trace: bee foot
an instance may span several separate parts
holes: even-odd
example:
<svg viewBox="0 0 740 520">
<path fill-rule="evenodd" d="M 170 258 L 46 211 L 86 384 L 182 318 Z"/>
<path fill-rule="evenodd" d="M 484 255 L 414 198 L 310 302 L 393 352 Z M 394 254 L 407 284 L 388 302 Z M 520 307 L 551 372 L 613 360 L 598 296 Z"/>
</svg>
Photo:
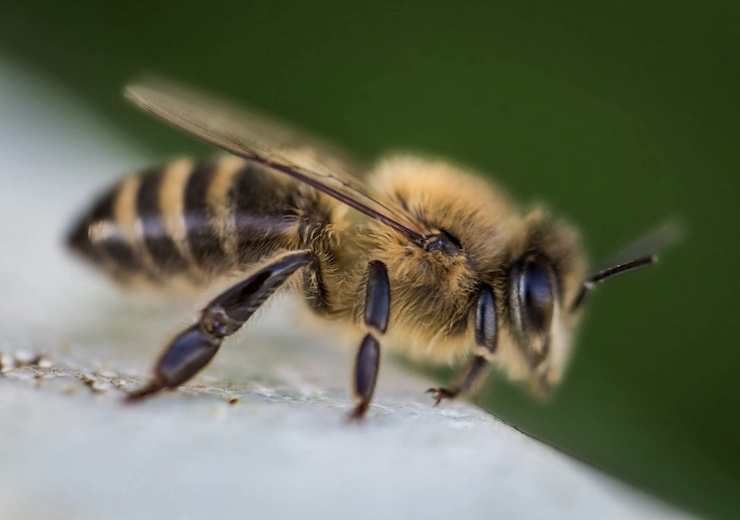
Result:
<svg viewBox="0 0 740 520">
<path fill-rule="evenodd" d="M 364 401 L 359 403 L 347 417 L 347 423 L 358 423 L 363 421 L 365 414 L 369 407 L 369 402 Z"/>
<path fill-rule="evenodd" d="M 160 382 L 155 380 L 150 383 L 146 386 L 137 390 L 128 393 L 125 398 L 123 402 L 127 404 L 139 401 L 148 396 L 158 392 L 166 387 Z"/>
<path fill-rule="evenodd" d="M 430 388 L 425 392 L 432 394 L 432 396 L 435 400 L 434 406 L 438 405 L 443 399 L 453 399 L 458 395 L 458 391 L 441 388 Z"/>
</svg>

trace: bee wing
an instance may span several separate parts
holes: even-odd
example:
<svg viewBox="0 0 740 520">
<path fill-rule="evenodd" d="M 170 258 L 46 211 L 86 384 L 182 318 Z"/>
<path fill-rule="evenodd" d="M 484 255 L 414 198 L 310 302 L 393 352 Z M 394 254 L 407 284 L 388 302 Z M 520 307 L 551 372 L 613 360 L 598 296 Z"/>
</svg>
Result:
<svg viewBox="0 0 740 520">
<path fill-rule="evenodd" d="M 140 107 L 174 126 L 207 142 L 245 159 L 257 162 L 295 178 L 404 234 L 417 244 L 423 243 L 424 234 L 409 217 L 380 203 L 364 193 L 359 187 L 360 183 L 357 177 L 363 170 L 358 164 L 334 148 L 320 141 L 302 134 L 249 110 L 243 109 L 188 88 L 160 79 L 153 79 L 129 85 L 125 91 L 126 97 Z"/>
<path fill-rule="evenodd" d="M 584 281 L 580 291 L 569 308 L 574 311 L 580 307 L 588 293 L 597 285 L 616 276 L 655 264 L 659 260 L 656 252 L 680 240 L 682 233 L 680 225 L 674 221 L 669 221 L 633 244 L 625 248 L 613 256 L 590 274 Z"/>
<path fill-rule="evenodd" d="M 599 277 L 599 274 L 629 263 L 636 260 L 651 258 L 655 257 L 655 261 L 657 261 L 657 253 L 663 249 L 677 242 L 681 239 L 683 233 L 681 224 L 676 221 L 668 221 L 659 227 L 623 249 L 598 266 L 593 272 L 589 278 Z"/>
</svg>

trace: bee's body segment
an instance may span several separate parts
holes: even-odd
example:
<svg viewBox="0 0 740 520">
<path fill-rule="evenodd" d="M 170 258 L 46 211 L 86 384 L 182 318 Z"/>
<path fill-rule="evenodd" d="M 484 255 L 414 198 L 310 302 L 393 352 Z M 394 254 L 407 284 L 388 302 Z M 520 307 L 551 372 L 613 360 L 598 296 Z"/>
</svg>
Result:
<svg viewBox="0 0 740 520">
<path fill-rule="evenodd" d="M 353 370 L 353 392 L 358 403 L 351 417 L 361 419 L 370 405 L 378 376 L 381 348 L 397 346 L 413 357 L 437 361 L 468 360 L 451 389 L 430 389 L 437 402 L 472 390 L 482 381 L 492 362 L 514 379 L 527 379 L 540 394 L 545 394 L 562 378 L 584 296 L 594 285 L 617 274 L 654 263 L 656 256 L 640 257 L 651 247 L 669 242 L 673 234 L 664 230 L 628 251 L 634 256 L 585 278 L 585 259 L 575 230 L 539 209 L 523 213 L 501 189 L 450 163 L 396 155 L 383 160 L 363 179 L 357 163 L 314 139 L 300 140 L 300 135 L 266 119 L 181 87 L 156 81 L 130 88 L 126 95 L 138 105 L 171 124 L 235 155 L 200 163 L 185 160 L 129 175 L 101 196 L 68 236 L 70 246 L 123 283 L 141 280 L 163 287 L 184 280 L 197 287 L 223 276 L 243 278 L 205 306 L 196 323 L 173 338 L 158 361 L 152 383 L 130 397 L 137 398 L 185 383 L 210 361 L 226 338 L 239 329 L 270 296 L 283 287 L 300 294 L 310 310 L 320 317 L 347 322 L 363 332 Z"/>
<path fill-rule="evenodd" d="M 154 168 L 141 174 L 141 182 L 137 195 L 137 205 L 136 209 L 141 228 L 141 238 L 158 272 L 164 276 L 176 276 L 187 272 L 193 264 L 192 258 L 185 239 L 186 231 L 182 217 L 182 191 L 192 168 L 191 161 L 178 161 L 165 168 L 161 167 Z"/>
<path fill-rule="evenodd" d="M 279 178 L 261 166 L 231 157 L 199 162 L 181 161 L 128 176 L 100 198 L 100 202 L 79 222 L 69 239 L 70 245 L 122 281 L 143 278 L 150 282 L 165 285 L 174 278 L 184 276 L 195 285 L 204 284 L 215 278 L 246 270 L 277 251 L 297 249 L 304 245 L 308 234 L 325 225 L 332 209 L 330 202 L 318 196 L 311 201 L 300 195 L 305 188 L 296 182 Z"/>
</svg>

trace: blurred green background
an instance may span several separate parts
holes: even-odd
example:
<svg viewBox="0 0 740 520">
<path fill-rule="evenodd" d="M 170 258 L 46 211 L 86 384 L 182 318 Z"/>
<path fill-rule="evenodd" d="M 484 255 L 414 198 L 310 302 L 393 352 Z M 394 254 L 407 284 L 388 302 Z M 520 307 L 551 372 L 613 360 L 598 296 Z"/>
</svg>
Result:
<svg viewBox="0 0 740 520">
<path fill-rule="evenodd" d="M 538 405 L 523 389 L 494 378 L 477 402 L 517 427 L 659 496 L 708 517 L 737 518 L 740 513 L 740 432 L 737 381 L 740 368 L 737 256 L 739 210 L 737 177 L 740 104 L 737 56 L 740 49 L 740 9 L 736 3 L 580 1 L 576 2 L 401 2 L 354 5 L 336 0 L 313 4 L 303 1 L 261 2 L 162 2 L 5 0 L 0 7 L 0 51 L 50 75 L 131 135 L 164 157 L 213 152 L 129 107 L 121 98 L 122 85 L 142 71 L 155 71 L 245 102 L 319 133 L 370 160 L 389 150 L 411 150 L 445 157 L 493 175 L 522 201 L 543 201 L 581 227 L 591 258 L 597 262 L 669 217 L 678 217 L 687 227 L 684 241 L 666 253 L 660 266 L 607 284 L 592 298 L 568 377 L 554 401 Z"/>
</svg>

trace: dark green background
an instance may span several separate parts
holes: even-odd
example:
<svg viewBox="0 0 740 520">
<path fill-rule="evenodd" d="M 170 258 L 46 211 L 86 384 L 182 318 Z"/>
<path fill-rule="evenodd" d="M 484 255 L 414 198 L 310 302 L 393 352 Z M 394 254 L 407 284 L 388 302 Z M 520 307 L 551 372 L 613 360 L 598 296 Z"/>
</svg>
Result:
<svg viewBox="0 0 740 520">
<path fill-rule="evenodd" d="M 491 173 L 523 201 L 543 200 L 581 227 L 592 258 L 598 261 L 668 217 L 678 217 L 686 226 L 686 238 L 656 268 L 609 283 L 592 298 L 569 376 L 555 400 L 547 406 L 537 404 L 520 389 L 495 380 L 478 401 L 519 428 L 658 495 L 709 517 L 736 518 L 740 513 L 740 465 L 737 374 L 740 367 L 737 258 L 739 97 L 738 62 L 740 18 L 734 4 L 594 1 L 569 2 L 491 2 L 487 4 L 399 2 L 361 6 L 335 0 L 312 5 L 307 2 L 146 2 L 4 0 L 0 13 L 0 50 L 51 74 L 130 133 L 165 156 L 208 150 L 132 109 L 120 99 L 122 84 L 142 70 L 159 72 L 243 101 L 315 131 L 369 159 L 393 148 L 441 155 Z"/>
</svg>

